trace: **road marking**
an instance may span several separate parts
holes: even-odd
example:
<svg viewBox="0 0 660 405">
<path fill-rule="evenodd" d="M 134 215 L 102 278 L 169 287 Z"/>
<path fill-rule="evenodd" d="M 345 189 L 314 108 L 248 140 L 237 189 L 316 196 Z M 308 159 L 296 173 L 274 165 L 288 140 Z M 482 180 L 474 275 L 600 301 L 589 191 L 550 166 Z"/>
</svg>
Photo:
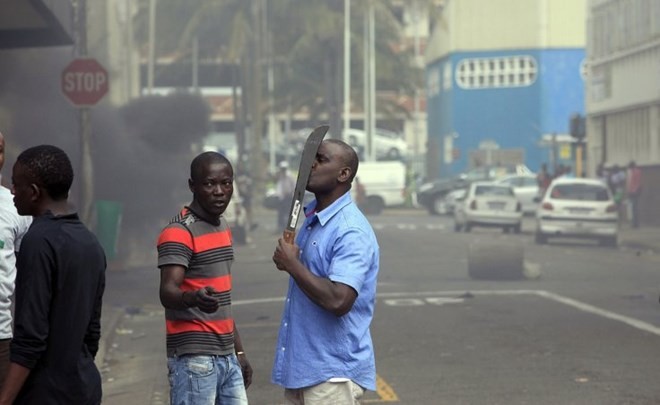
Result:
<svg viewBox="0 0 660 405">
<path fill-rule="evenodd" d="M 377 395 L 381 398 L 377 399 L 366 399 L 361 402 L 365 403 L 369 403 L 392 402 L 398 402 L 399 400 L 398 396 L 385 380 L 377 374 L 376 381 Z"/>
<path fill-rule="evenodd" d="M 543 290 L 476 290 L 462 291 L 458 290 L 456 291 L 411 292 L 391 293 L 381 293 L 377 294 L 377 298 L 397 297 L 417 297 L 441 295 L 450 295 L 462 297 L 468 294 L 485 296 L 490 295 L 497 295 L 501 296 L 508 295 L 533 295 L 552 300 L 577 309 L 612 320 L 618 321 L 643 331 L 650 332 L 660 337 L 660 327 L 651 324 L 640 320 L 616 313 L 573 299 Z"/>
<path fill-rule="evenodd" d="M 430 297 L 425 299 L 411 298 L 407 298 L 385 299 L 384 304 L 392 306 L 421 306 L 427 304 L 437 305 L 440 306 L 446 304 L 463 303 L 465 299 L 459 298 L 435 297 Z"/>
<path fill-rule="evenodd" d="M 626 324 L 640 330 L 652 333 L 660 337 L 660 328 L 652 324 L 619 314 L 576 300 L 543 290 L 449 290 L 447 291 L 409 292 L 400 292 L 378 293 L 376 297 L 381 299 L 392 298 L 421 297 L 430 296 L 453 296 L 456 298 L 462 298 L 470 294 L 486 296 L 490 295 L 494 296 L 519 295 L 533 295 L 552 300 L 577 309 Z M 263 299 L 243 300 L 236 301 L 231 304 L 235 306 L 279 302 L 284 302 L 284 297 L 272 297 Z"/>
</svg>

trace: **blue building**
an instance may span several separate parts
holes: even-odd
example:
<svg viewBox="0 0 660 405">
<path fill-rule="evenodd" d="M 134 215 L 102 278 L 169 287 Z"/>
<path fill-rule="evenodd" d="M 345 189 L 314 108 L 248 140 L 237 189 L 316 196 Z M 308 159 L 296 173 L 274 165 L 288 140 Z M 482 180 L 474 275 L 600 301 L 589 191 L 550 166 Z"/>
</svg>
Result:
<svg viewBox="0 0 660 405">
<path fill-rule="evenodd" d="M 522 163 L 535 171 L 544 163 L 575 165 L 573 145 L 561 143 L 567 138 L 571 114 L 584 114 L 585 5 L 583 0 L 506 0 L 492 1 L 470 0 L 453 0 L 448 2 L 434 30 L 426 52 L 427 66 L 426 72 L 428 132 L 430 155 L 436 154 L 436 173 L 428 173 L 432 177 L 451 176 L 477 166 Z"/>
</svg>

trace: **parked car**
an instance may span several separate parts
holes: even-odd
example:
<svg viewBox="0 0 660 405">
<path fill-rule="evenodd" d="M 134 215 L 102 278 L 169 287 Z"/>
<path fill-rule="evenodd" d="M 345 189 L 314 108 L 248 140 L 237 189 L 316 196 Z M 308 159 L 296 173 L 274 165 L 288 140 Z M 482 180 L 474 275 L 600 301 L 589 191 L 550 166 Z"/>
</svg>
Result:
<svg viewBox="0 0 660 405">
<path fill-rule="evenodd" d="M 553 181 L 543 197 L 538 199 L 540 203 L 536 213 L 536 221 L 535 242 L 542 245 L 547 242 L 549 238 L 562 237 L 571 237 L 597 239 L 602 245 L 614 246 L 618 244 L 619 227 L 618 222 L 618 208 L 607 185 L 600 180 L 576 178 L 558 178 Z"/>
<path fill-rule="evenodd" d="M 404 138 L 398 133 L 377 128 L 372 140 L 375 151 L 375 158 L 378 160 L 401 160 L 407 156 L 408 152 L 408 145 Z M 357 129 L 349 129 L 343 136 L 344 141 L 354 147 L 363 160 L 363 155 L 366 150 L 367 139 L 367 135 L 365 131 Z"/>
<path fill-rule="evenodd" d="M 500 184 L 510 185 L 513 189 L 516 196 L 522 205 L 522 210 L 524 214 L 534 214 L 538 206 L 538 202 L 534 202 L 539 195 L 539 191 L 538 182 L 536 176 L 532 174 L 522 174 L 520 175 L 515 175 L 507 176 L 497 181 Z"/>
<path fill-rule="evenodd" d="M 445 204 L 444 208 L 447 215 L 451 215 L 454 213 L 456 205 L 465 198 L 467 192 L 467 188 L 459 188 L 449 192 L 444 199 L 444 204 Z"/>
<path fill-rule="evenodd" d="M 521 204 L 516 197 L 512 187 L 507 185 L 493 182 L 475 182 L 470 185 L 465 196 L 456 206 L 454 211 L 455 231 L 464 230 L 468 233 L 474 226 L 493 227 L 500 227 L 505 232 L 512 230 L 516 233 L 521 232 L 522 210 Z"/>
<path fill-rule="evenodd" d="M 446 203 L 445 198 L 450 191 L 461 188 L 467 188 L 472 182 L 477 181 L 497 180 L 509 175 L 531 175 L 532 171 L 523 164 L 518 164 L 514 165 L 484 166 L 472 169 L 453 178 L 443 178 L 437 179 L 421 184 L 418 188 L 416 195 L 418 204 L 425 208 L 432 215 L 440 215 L 446 213 Z"/>
</svg>

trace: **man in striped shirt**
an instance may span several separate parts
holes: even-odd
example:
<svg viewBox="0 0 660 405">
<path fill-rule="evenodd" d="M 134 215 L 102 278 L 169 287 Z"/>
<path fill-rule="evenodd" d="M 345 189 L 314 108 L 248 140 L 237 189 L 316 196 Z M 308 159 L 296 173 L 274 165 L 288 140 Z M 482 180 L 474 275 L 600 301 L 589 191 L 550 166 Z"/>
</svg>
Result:
<svg viewBox="0 0 660 405">
<path fill-rule="evenodd" d="M 231 302 L 233 250 L 231 232 L 223 215 L 233 194 L 233 170 L 229 161 L 222 155 L 215 152 L 206 152 L 197 156 L 191 163 L 189 187 L 193 195 L 193 201 L 171 220 L 161 233 L 158 242 L 158 265 L 161 270 L 160 299 L 165 309 L 167 351 L 171 404 L 247 404 L 246 388 L 251 384 L 252 369 L 244 353 L 240 337 L 232 316 Z"/>
</svg>

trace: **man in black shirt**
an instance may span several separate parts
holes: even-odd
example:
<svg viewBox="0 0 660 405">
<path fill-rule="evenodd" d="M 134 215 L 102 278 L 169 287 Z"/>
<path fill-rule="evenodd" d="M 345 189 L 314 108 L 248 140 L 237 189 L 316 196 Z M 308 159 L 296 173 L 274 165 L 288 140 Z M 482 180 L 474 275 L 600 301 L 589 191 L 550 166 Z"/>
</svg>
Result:
<svg viewBox="0 0 660 405">
<path fill-rule="evenodd" d="M 73 171 L 67 155 L 56 146 L 42 145 L 25 150 L 17 159 L 12 172 L 12 191 L 18 214 L 34 216 L 33 224 L 24 237 L 17 261 L 15 330 L 11 346 L 11 364 L 0 399 L 0 404 L 59 404 L 96 405 L 101 403 L 102 393 L 100 374 L 93 361 L 99 346 L 102 297 L 105 285 L 105 255 L 95 236 L 84 226 L 75 213 L 69 213 L 67 198 L 73 179 Z"/>
</svg>

